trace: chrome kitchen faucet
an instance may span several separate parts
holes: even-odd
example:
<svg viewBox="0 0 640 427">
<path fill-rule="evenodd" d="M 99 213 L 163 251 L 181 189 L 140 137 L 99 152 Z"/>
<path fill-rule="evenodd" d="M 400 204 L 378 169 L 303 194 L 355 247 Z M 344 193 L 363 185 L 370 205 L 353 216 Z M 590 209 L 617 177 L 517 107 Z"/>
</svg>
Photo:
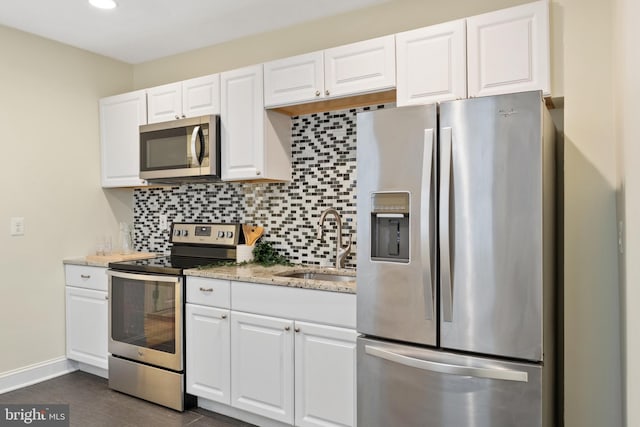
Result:
<svg viewBox="0 0 640 427">
<path fill-rule="evenodd" d="M 322 212 L 319 220 L 318 227 L 317 238 L 322 241 L 323 233 L 323 226 L 325 219 L 328 214 L 331 214 L 335 216 L 337 225 L 336 249 L 335 268 L 344 268 L 345 260 L 350 253 L 352 244 L 351 235 L 348 236 L 348 242 L 346 246 L 343 246 L 342 237 L 342 219 L 338 211 L 332 208 L 328 208 Z"/>
</svg>

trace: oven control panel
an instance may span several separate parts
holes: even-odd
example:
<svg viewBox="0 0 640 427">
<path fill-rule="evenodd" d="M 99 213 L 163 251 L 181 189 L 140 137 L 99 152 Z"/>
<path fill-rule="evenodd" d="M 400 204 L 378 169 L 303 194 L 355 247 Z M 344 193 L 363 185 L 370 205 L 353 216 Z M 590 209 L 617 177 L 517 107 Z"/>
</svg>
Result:
<svg viewBox="0 0 640 427">
<path fill-rule="evenodd" d="M 241 229 L 240 224 L 234 223 L 172 223 L 170 242 L 174 243 L 185 244 L 219 245 L 228 246 L 235 246 L 241 242 Z"/>
</svg>

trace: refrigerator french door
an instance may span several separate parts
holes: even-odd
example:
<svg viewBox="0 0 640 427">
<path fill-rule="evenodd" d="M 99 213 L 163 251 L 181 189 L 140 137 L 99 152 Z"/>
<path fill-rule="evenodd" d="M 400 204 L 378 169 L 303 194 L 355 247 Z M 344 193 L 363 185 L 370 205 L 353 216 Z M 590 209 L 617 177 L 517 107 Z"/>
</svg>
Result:
<svg viewBox="0 0 640 427">
<path fill-rule="evenodd" d="M 358 261 L 357 328 L 364 336 L 358 344 L 358 421 L 363 426 L 384 426 L 391 415 L 402 417 L 401 426 L 551 426 L 552 408 L 554 273 L 554 187 L 553 127 L 539 91 L 523 93 L 448 102 L 437 105 L 386 109 L 358 114 Z"/>
</svg>

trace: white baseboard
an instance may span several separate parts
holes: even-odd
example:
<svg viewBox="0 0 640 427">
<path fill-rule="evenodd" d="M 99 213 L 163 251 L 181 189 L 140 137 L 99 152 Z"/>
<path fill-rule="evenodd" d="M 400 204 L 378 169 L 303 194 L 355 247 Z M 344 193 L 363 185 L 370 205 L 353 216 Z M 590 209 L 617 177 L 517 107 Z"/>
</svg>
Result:
<svg viewBox="0 0 640 427">
<path fill-rule="evenodd" d="M 78 369 L 81 371 L 85 372 L 101 377 L 105 379 L 108 379 L 108 370 L 90 365 L 81 362 L 77 362 Z"/>
<path fill-rule="evenodd" d="M 4 393 L 8 392 L 44 381 L 53 378 L 78 370 L 78 366 L 77 362 L 72 361 L 63 356 L 58 358 L 31 365 L 21 368 L 0 374 L 0 395 Z"/>
<path fill-rule="evenodd" d="M 263 427 L 289 427 L 290 425 L 255 414 L 239 409 L 223 404 L 199 397 L 198 398 L 198 407 L 230 417 Z"/>
</svg>

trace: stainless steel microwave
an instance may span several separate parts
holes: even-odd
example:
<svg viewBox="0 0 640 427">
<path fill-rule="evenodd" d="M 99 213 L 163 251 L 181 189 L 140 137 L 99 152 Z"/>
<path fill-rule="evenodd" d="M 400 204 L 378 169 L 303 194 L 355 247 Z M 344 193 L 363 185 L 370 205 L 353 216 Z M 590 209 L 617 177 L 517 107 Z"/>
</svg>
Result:
<svg viewBox="0 0 640 427">
<path fill-rule="evenodd" d="M 218 115 L 199 116 L 140 126 L 140 178 L 152 182 L 161 182 L 171 183 L 195 181 L 214 181 L 220 179 L 220 119 Z"/>
</svg>

